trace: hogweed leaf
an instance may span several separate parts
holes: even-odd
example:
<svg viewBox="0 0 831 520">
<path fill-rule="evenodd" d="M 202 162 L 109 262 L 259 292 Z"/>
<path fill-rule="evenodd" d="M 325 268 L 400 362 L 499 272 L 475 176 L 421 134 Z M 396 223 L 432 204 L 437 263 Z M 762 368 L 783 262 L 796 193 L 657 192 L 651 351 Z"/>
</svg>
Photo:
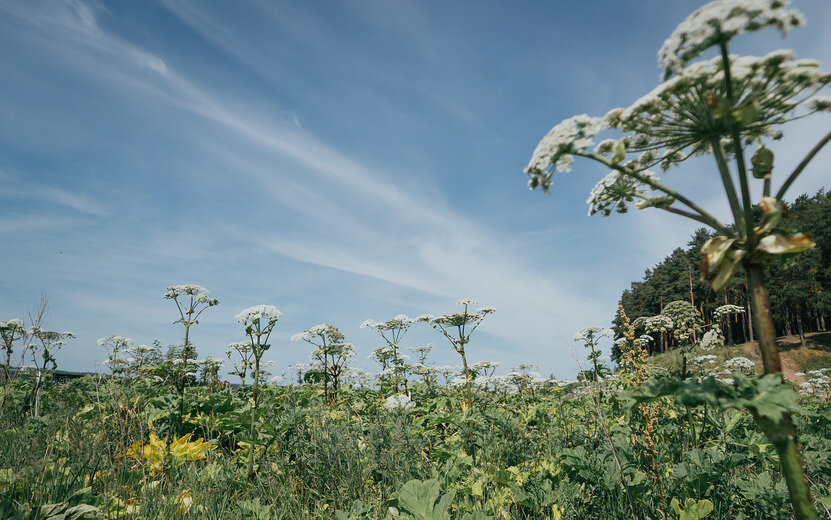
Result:
<svg viewBox="0 0 831 520">
<path fill-rule="evenodd" d="M 673 498 L 671 502 L 671 507 L 679 516 L 679 520 L 701 520 L 707 517 L 713 510 L 713 503 L 707 499 L 699 500 L 688 498 L 686 501 L 682 509 L 677 498 Z"/>
</svg>

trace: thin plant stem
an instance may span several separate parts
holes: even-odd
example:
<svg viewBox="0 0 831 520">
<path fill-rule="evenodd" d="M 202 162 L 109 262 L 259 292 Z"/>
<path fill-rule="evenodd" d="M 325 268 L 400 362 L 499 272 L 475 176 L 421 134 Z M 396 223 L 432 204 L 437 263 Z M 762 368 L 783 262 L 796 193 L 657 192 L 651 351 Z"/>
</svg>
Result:
<svg viewBox="0 0 831 520">
<path fill-rule="evenodd" d="M 621 475 L 621 479 L 627 498 L 630 511 L 634 520 L 639 520 L 635 510 L 634 503 L 617 451 L 605 423 L 605 418 L 600 407 L 599 396 L 599 383 L 596 379 L 593 385 L 598 392 L 597 394 L 591 391 L 589 392 L 598 422 L 603 432 L 604 436 L 609 444 L 613 457 Z M 573 348 L 569 346 L 581 372 L 584 372 L 583 366 Z"/>
<path fill-rule="evenodd" d="M 781 200 L 791 185 L 810 162 L 829 141 L 831 141 L 831 131 L 818 142 L 799 164 L 789 176 L 777 192 L 775 196 L 776 199 Z"/>
</svg>

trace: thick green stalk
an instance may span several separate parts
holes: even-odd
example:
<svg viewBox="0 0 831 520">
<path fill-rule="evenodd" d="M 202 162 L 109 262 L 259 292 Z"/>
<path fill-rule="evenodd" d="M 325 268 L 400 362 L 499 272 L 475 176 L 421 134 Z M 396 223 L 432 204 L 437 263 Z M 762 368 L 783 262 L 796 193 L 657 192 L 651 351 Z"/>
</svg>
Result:
<svg viewBox="0 0 831 520">
<path fill-rule="evenodd" d="M 748 279 L 754 327 L 759 344 L 765 374 L 782 373 L 780 354 L 776 343 L 776 335 L 766 285 L 765 287 L 763 267 L 760 263 L 750 263 L 745 265 Z"/>
<path fill-rule="evenodd" d="M 790 415 L 787 411 L 777 424 L 765 418 L 756 417 L 756 422 L 776 448 L 780 461 L 781 469 L 786 481 L 796 520 L 817 520 L 816 512 L 799 453 L 797 432 Z M 781 374 L 781 361 L 775 339 L 775 331 L 767 291 L 764 280 L 763 266 L 758 263 L 747 263 L 745 267 L 748 279 L 754 323 L 762 357 L 765 374 Z"/>
<path fill-rule="evenodd" d="M 470 373 L 466 359 L 464 348 L 464 343 L 459 351 L 461 357 L 462 357 L 466 383 L 466 396 L 467 408 L 470 409 L 472 405 L 472 401 L 471 382 Z"/>
<path fill-rule="evenodd" d="M 261 353 L 258 357 L 255 353 L 255 368 L 253 390 L 253 401 L 251 417 L 250 436 L 249 442 L 250 442 L 248 473 L 250 479 L 254 476 L 253 464 L 254 460 L 254 431 L 258 408 L 258 394 L 260 370 L 260 363 Z"/>
<path fill-rule="evenodd" d="M 744 216 L 727 163 L 725 158 L 723 149 L 717 138 L 711 138 L 710 143 L 718 168 L 732 212 L 737 230 L 746 231 L 742 225 L 744 221 Z"/>
<path fill-rule="evenodd" d="M 751 202 L 747 170 L 745 164 L 742 145 L 737 123 L 731 120 L 729 125 L 731 132 L 731 136 L 735 150 L 735 154 L 742 197 L 742 206 L 744 210 L 744 219 L 745 236 L 750 244 L 751 248 L 755 246 L 756 238 L 753 232 L 753 220 L 751 210 Z M 737 101 L 734 96 L 730 71 L 730 64 L 726 41 L 721 41 L 720 46 L 725 83 L 726 95 L 729 101 L 731 107 L 735 105 Z M 736 223 L 738 227 L 740 223 L 737 219 Z"/>
<path fill-rule="evenodd" d="M 187 374 L 187 365 L 189 353 L 189 331 L 190 323 L 185 322 L 185 333 L 183 355 L 183 372 L 179 386 L 179 402 L 178 425 L 179 435 L 183 435 L 183 420 L 184 410 L 185 390 Z"/>
<path fill-rule="evenodd" d="M 788 486 L 790 499 L 794 507 L 796 520 L 816 520 L 817 516 L 811 495 L 809 486 L 805 476 L 797 442 L 796 430 L 794 426 L 793 433 L 784 440 L 774 444 L 780 459 L 781 468 Z M 791 417 L 787 415 L 786 420 L 793 427 Z"/>
</svg>

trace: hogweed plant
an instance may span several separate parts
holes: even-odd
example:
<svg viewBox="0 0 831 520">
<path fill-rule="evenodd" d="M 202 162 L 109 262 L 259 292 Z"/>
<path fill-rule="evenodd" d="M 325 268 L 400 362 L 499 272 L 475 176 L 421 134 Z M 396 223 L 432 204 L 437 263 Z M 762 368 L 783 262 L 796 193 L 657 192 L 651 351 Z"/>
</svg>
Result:
<svg viewBox="0 0 831 520">
<path fill-rule="evenodd" d="M 385 341 L 388 347 L 392 350 L 390 362 L 394 368 L 393 382 L 394 386 L 394 393 L 398 393 L 400 383 L 404 378 L 401 373 L 401 369 L 403 364 L 402 357 L 399 352 L 399 347 L 401 340 L 411 326 L 416 320 L 409 318 L 405 315 L 401 314 L 385 322 L 376 322 L 370 319 L 365 320 L 361 325 L 361 328 L 368 328 L 372 330 Z"/>
<path fill-rule="evenodd" d="M 212 389 L 217 388 L 221 383 L 219 376 L 219 371 L 226 361 L 222 358 L 208 357 L 207 358 L 195 361 L 195 363 L 200 369 L 200 378 L 202 382 Z"/>
<path fill-rule="evenodd" d="M 333 403 L 337 400 L 338 389 L 342 373 L 348 368 L 348 361 L 354 357 L 354 348 L 350 343 L 346 342 L 344 334 L 334 325 L 323 323 L 294 335 L 290 340 L 295 341 L 303 340 L 315 347 L 310 359 L 315 362 L 324 382 L 324 396 L 328 402 Z"/>
<path fill-rule="evenodd" d="M 251 339 L 242 341 L 229 343 L 226 353 L 227 358 L 232 362 L 233 369 L 229 374 L 239 377 L 243 388 L 245 387 L 248 373 L 253 367 L 253 349 Z"/>
<path fill-rule="evenodd" d="M 159 360 L 160 356 L 160 351 L 155 345 L 151 346 L 146 345 L 130 346 L 123 350 L 128 357 L 124 360 L 128 362 L 126 375 L 129 379 L 134 374 L 140 374 L 149 371 L 155 362 Z"/>
<path fill-rule="evenodd" d="M 195 349 L 190 341 L 190 328 L 197 323 L 200 315 L 208 308 L 218 305 L 220 301 L 208 296 L 209 290 L 195 284 L 182 284 L 167 287 L 163 298 L 173 300 L 181 317 L 173 323 L 179 323 L 183 325 L 185 330 L 181 361 L 175 365 L 174 376 L 176 387 L 179 397 L 178 427 L 181 433 L 183 421 L 185 402 L 185 390 L 187 379 L 192 371 L 189 367 L 189 360 L 195 357 Z"/>
<path fill-rule="evenodd" d="M 591 380 L 596 381 L 600 381 L 603 374 L 606 370 L 600 363 L 602 352 L 599 348 L 599 342 L 603 337 L 614 338 L 614 331 L 600 326 L 589 326 L 582 329 L 575 334 L 573 338 L 574 342 L 582 343 L 585 348 L 591 350 L 587 358 L 592 364 L 593 368 Z"/>
<path fill-rule="evenodd" d="M 261 376 L 261 360 L 263 355 L 270 347 L 268 340 L 274 328 L 282 314 L 274 305 L 257 305 L 246 309 L 235 316 L 236 321 L 244 326 L 254 360 L 253 389 L 252 398 L 250 440 L 250 448 L 248 468 L 249 478 L 254 475 L 253 465 L 254 455 L 254 429 L 258 419 L 257 415 L 259 402 L 259 387 Z"/>
<path fill-rule="evenodd" d="M 730 304 L 726 304 L 716 308 L 713 313 L 713 317 L 722 330 L 727 329 L 727 341 L 729 344 L 733 344 L 733 330 L 732 321 L 737 317 L 745 313 L 746 311 L 744 307 Z"/>
<path fill-rule="evenodd" d="M 112 335 L 106 338 L 101 338 L 97 341 L 97 345 L 107 351 L 108 357 L 104 362 L 110 369 L 114 375 L 123 374 L 128 370 L 129 364 L 126 358 L 120 355 L 134 344 L 134 340 L 120 335 Z"/>
<path fill-rule="evenodd" d="M 467 362 L 465 347 L 469 342 L 472 334 L 479 326 L 487 316 L 497 311 L 497 307 L 484 306 L 473 312 L 470 307 L 479 303 L 473 298 L 465 298 L 456 303 L 464 308 L 464 311 L 436 317 L 428 314 L 418 317 L 416 321 L 428 323 L 432 327 L 443 335 L 462 358 L 464 381 L 465 379 L 466 395 L 465 406 L 469 409 L 472 404 L 472 374 Z"/>
<path fill-rule="evenodd" d="M 601 378 L 599 360 L 601 352 L 598 347 L 600 339 L 605 337 L 614 338 L 614 331 L 598 326 L 588 326 L 578 331 L 573 338 L 574 343 L 583 343 L 584 347 L 592 351 L 587 359 L 593 363 L 593 377 L 586 377 L 591 381 L 588 392 L 598 423 L 609 446 L 619 472 L 632 516 L 637 519 L 633 498 L 624 474 L 624 470 L 616 449 L 615 445 L 609 432 L 601 406 L 602 392 L 600 386 Z M 578 364 L 581 374 L 590 374 L 584 368 L 578 355 L 572 350 L 574 357 Z"/>
<path fill-rule="evenodd" d="M 741 265 L 747 274 L 753 323 L 760 346 L 765 374 L 777 374 L 781 382 L 781 365 L 763 269 L 770 256 L 798 253 L 815 245 L 810 235 L 778 231 L 778 224 L 791 216 L 782 202 L 789 188 L 831 138 L 831 131 L 821 138 L 773 193 L 774 155 L 763 142 L 782 137 L 781 125 L 831 108 L 831 97 L 817 95 L 831 80 L 831 75 L 821 71 L 817 60 L 795 59 L 792 51 L 778 50 L 762 57 L 730 55 L 728 48 L 735 36 L 774 27 L 784 34 L 805 23 L 804 17 L 784 0 L 716 0 L 697 10 L 678 26 L 658 52 L 664 82 L 629 107 L 611 110 L 603 117 L 575 116 L 557 125 L 541 140 L 525 170 L 529 178 L 529 187 L 550 191 L 555 173 L 570 171 L 575 157 L 586 157 L 613 170 L 593 188 L 589 197 L 589 214 L 625 213 L 632 202 L 639 209 L 653 208 L 704 223 L 718 233 L 701 247 L 701 279 L 708 279 L 716 292 L 724 288 Z M 711 155 L 731 211 L 733 226 L 728 226 L 691 199 L 663 184 L 651 167 L 666 171 L 693 156 Z M 776 447 L 797 519 L 815 519 L 816 515 L 798 453 L 796 431 L 788 408 L 769 415 L 756 415 L 757 422 Z M 754 221 L 752 189 L 761 193 L 762 222 Z M 595 146 L 594 138 L 604 130 L 618 130 L 620 138 L 603 140 Z M 697 60 L 708 50 L 716 48 L 718 55 L 710 60 Z M 748 162 L 746 154 L 749 146 L 756 147 Z"/>
<path fill-rule="evenodd" d="M 672 335 L 678 346 L 682 357 L 682 366 L 681 371 L 682 377 L 687 378 L 687 363 L 688 355 L 694 347 L 703 331 L 704 322 L 698 309 L 688 301 L 684 300 L 679 300 L 668 303 L 662 310 L 660 314 L 668 318 L 672 325 Z"/>
<path fill-rule="evenodd" d="M 435 345 L 429 342 L 428 344 L 415 347 L 409 347 L 409 350 L 415 354 L 418 358 L 417 362 L 413 367 L 413 372 L 421 376 L 423 380 L 427 385 L 431 389 L 435 387 L 438 373 L 438 369 L 435 367 L 427 364 L 427 355 L 431 352 Z"/>
<path fill-rule="evenodd" d="M 75 339 L 76 335 L 72 332 L 66 332 L 48 331 L 43 329 L 38 326 L 33 326 L 29 329 L 28 334 L 32 341 L 28 348 L 33 360 L 36 371 L 36 377 L 31 398 L 35 399 L 34 400 L 33 416 L 39 417 L 41 393 L 44 373 L 47 369 L 47 365 L 51 365 L 52 370 L 58 369 L 55 354 L 66 344 L 68 339 Z"/>
<path fill-rule="evenodd" d="M 15 343 L 26 337 L 26 329 L 23 321 L 19 319 L 13 319 L 6 321 L 0 321 L 0 339 L 4 360 L 3 365 L 4 383 L 11 381 L 11 369 L 12 357 L 14 353 Z"/>
</svg>

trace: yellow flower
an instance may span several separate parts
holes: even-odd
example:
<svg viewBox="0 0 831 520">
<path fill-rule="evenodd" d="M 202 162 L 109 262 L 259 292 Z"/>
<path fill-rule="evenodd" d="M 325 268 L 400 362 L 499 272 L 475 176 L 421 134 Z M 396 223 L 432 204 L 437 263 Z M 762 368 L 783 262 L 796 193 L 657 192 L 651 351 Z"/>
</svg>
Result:
<svg viewBox="0 0 831 520">
<path fill-rule="evenodd" d="M 128 449 L 126 456 L 145 462 L 149 465 L 151 474 L 158 474 L 162 469 L 165 458 L 168 453 L 167 438 L 161 439 L 151 432 L 148 444 L 142 445 L 135 443 Z M 169 451 L 171 459 L 177 462 L 206 459 L 208 452 L 217 448 L 200 438 L 190 442 L 192 434 L 189 433 L 181 437 L 175 438 L 170 442 Z"/>
</svg>

